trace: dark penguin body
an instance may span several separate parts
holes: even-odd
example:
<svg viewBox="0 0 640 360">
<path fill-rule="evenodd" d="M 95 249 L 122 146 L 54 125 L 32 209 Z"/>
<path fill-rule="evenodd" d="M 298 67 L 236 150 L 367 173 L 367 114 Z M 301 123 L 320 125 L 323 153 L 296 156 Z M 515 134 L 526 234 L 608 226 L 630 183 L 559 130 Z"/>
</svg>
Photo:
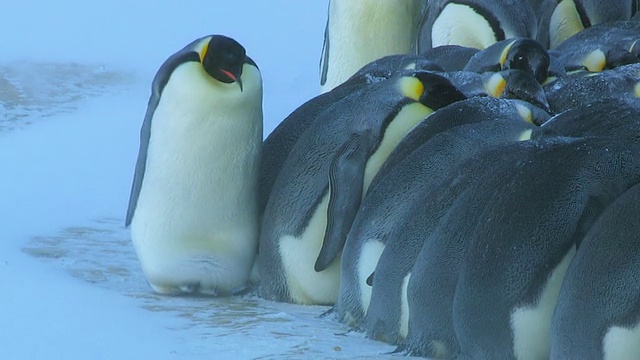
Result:
<svg viewBox="0 0 640 360">
<path fill-rule="evenodd" d="M 636 185 L 624 193 L 606 209 L 581 243 L 564 279 L 553 318 L 552 330 L 551 359 L 566 359 L 570 358 L 591 359 L 628 359 L 640 353 L 640 273 L 640 242 L 638 238 L 640 231 L 640 185 Z"/>
<path fill-rule="evenodd" d="M 520 269 L 504 271 L 500 276 L 487 277 L 479 284 L 467 283 L 463 286 L 490 294 L 461 295 L 459 277 L 460 269 L 465 267 L 467 272 L 482 271 L 483 267 L 475 267 L 483 255 L 479 248 L 476 252 L 464 251 L 475 241 L 485 241 L 489 243 L 474 246 L 485 249 L 497 246 L 503 250 L 498 257 L 482 258 L 496 268 L 513 252 L 524 252 L 543 240 L 527 240 L 533 236 L 545 238 L 549 235 L 565 239 L 567 249 L 572 247 L 570 236 L 561 237 L 559 229 L 570 232 L 571 226 L 563 226 L 559 219 L 587 224 L 590 216 L 580 219 L 551 214 L 552 206 L 561 207 L 555 199 L 567 199 L 553 194 L 559 192 L 556 178 L 567 171 L 580 174 L 582 168 L 578 161 L 563 161 L 556 149 L 566 148 L 566 160 L 585 152 L 583 148 L 577 152 L 573 144 L 580 140 L 558 137 L 561 133 L 570 136 L 586 136 L 633 133 L 629 124 L 636 105 L 620 100 L 599 102 L 589 107 L 573 110 L 555 117 L 533 134 L 535 140 L 506 146 L 482 154 L 470 164 L 481 169 L 479 178 L 463 196 L 459 196 L 436 230 L 425 241 L 413 269 L 408 288 L 409 312 L 409 332 L 405 346 L 411 354 L 449 358 L 459 352 L 459 342 L 472 342 L 482 338 L 486 340 L 478 349 L 485 349 L 486 353 L 467 351 L 464 355 L 470 358 L 515 358 L 509 351 L 514 348 L 510 334 L 498 333 L 497 328 L 491 327 L 488 317 L 497 318 L 497 301 L 505 295 L 490 295 L 496 287 L 512 285 L 521 273 Z M 486 307 L 461 319 L 481 317 L 472 333 L 460 331 L 452 316 L 455 302 L 473 301 L 482 298 Z M 556 252 L 556 261 L 548 260 L 549 267 L 540 279 L 519 279 L 519 283 L 541 285 L 567 252 L 562 249 Z M 528 241 L 522 244 L 493 244 L 494 240 L 503 238 Z M 552 231 L 537 230 L 545 222 L 559 225 Z M 543 346 L 531 337 L 531 356 Z M 523 261 L 523 253 L 514 264 L 536 264 L 534 259 Z M 509 332 L 509 308 L 501 325 Z M 613 109 L 625 109 L 613 114 L 610 121 L 601 121 Z M 521 236 L 513 235 L 518 226 L 523 227 Z M 473 177 L 473 173 L 465 166 L 464 175 Z M 601 137 L 599 146 L 607 146 L 608 142 Z M 520 188 L 531 192 L 530 196 L 523 196 Z M 551 172 L 548 168 L 554 162 L 558 165 Z M 512 224 L 507 222 L 503 218 L 514 217 Z M 548 210 L 533 209 L 535 204 Z M 495 345 L 502 340 L 502 346 Z"/>
<path fill-rule="evenodd" d="M 554 314 L 552 326 L 552 359 L 566 358 L 570 350 L 574 357 L 585 358 L 623 359 L 634 353 L 638 342 L 624 342 L 625 336 L 631 332 L 621 331 L 620 326 L 631 329 L 636 325 L 637 303 L 638 292 L 629 289 L 629 285 L 636 286 L 637 282 L 628 271 L 637 257 L 636 205 L 632 199 L 637 197 L 638 184 L 624 193 L 600 216 L 578 248 L 577 253 L 567 272 Z M 608 136 L 614 139 L 629 137 L 633 138 L 640 128 L 640 99 L 607 99 L 590 104 L 578 111 L 584 112 L 583 118 L 591 121 L 565 122 L 560 115 L 540 128 L 542 137 L 560 133 L 569 135 L 582 134 L 593 136 Z M 606 336 L 611 329 L 615 329 L 608 335 L 609 351 L 606 355 Z M 601 113 L 604 108 L 609 110 L 606 116 Z M 584 286 L 585 280 L 590 286 Z M 591 314 L 587 318 L 582 314 Z"/>
<path fill-rule="evenodd" d="M 632 136 L 638 126 L 637 121 L 634 116 L 640 117 L 640 98 L 609 98 L 597 100 L 581 106 L 573 108 L 553 117 L 539 127 L 532 135 L 532 139 L 557 136 L 574 137 L 623 137 Z"/>
<path fill-rule="evenodd" d="M 372 198 L 365 201 L 372 207 L 368 210 L 362 209 L 362 219 L 356 232 L 355 224 L 349 240 L 355 240 L 354 245 L 361 246 L 361 258 L 372 255 L 362 251 L 373 245 L 384 246 L 375 270 L 368 311 L 364 305 L 363 310 L 367 311 L 366 327 L 369 337 L 396 344 L 407 334 L 406 281 L 414 259 L 420 248 L 425 233 L 444 213 L 448 205 L 459 192 L 453 188 L 443 192 L 441 183 L 451 176 L 458 177 L 458 165 L 466 159 L 483 150 L 504 142 L 516 141 L 529 136 L 532 126 L 523 122 L 517 112 L 508 103 L 489 99 L 478 99 L 474 101 L 468 100 L 470 107 L 453 106 L 443 109 L 440 122 L 424 123 L 409 134 L 397 149 L 404 153 L 410 146 L 405 143 L 424 143 L 402 160 L 392 154 L 388 160 L 394 161 L 398 158 L 398 165 L 381 168 L 381 181 L 372 188 Z M 358 267 L 359 289 L 363 287 L 362 283 L 370 271 Z M 424 142 L 426 135 L 433 137 Z M 433 133 L 441 126 L 443 130 Z M 362 259 L 374 263 L 372 259 Z"/>
<path fill-rule="evenodd" d="M 539 83 L 543 83 L 547 79 L 549 70 L 550 58 L 545 48 L 538 42 L 532 39 L 526 38 L 517 38 L 500 41 L 482 50 L 473 56 L 468 62 L 463 71 L 469 71 L 481 73 L 486 72 L 496 72 L 501 70 L 516 69 L 526 71 L 533 75 Z"/>
<path fill-rule="evenodd" d="M 537 30 L 537 20 L 530 3 L 525 1 L 511 0 L 434 0 L 428 2 L 419 28 L 418 45 L 418 52 L 423 52 L 427 49 L 443 45 L 459 45 L 483 49 L 496 42 L 515 37 L 524 37 L 535 38 Z"/>
<path fill-rule="evenodd" d="M 449 168 L 453 168 L 468 156 L 481 149 L 503 141 L 515 139 L 532 126 L 523 122 L 518 111 L 512 101 L 483 97 L 457 102 L 437 111 L 414 128 L 393 151 L 374 179 L 349 232 L 342 256 L 340 294 L 336 308 L 341 321 L 357 328 L 361 327 L 368 307 L 371 289 L 366 280 L 374 270 L 381 252 L 403 215 L 410 200 L 444 176 Z"/>
<path fill-rule="evenodd" d="M 640 180 L 640 161 L 637 156 L 640 147 L 634 134 L 638 133 L 637 106 L 633 104 L 623 109 L 612 108 L 602 101 L 599 115 L 627 125 L 609 128 L 610 132 L 602 131 L 599 135 L 580 138 L 541 138 L 533 143 L 529 153 L 512 160 L 505 158 L 502 166 L 511 166 L 512 179 L 499 176 L 491 185 L 479 183 L 473 190 L 476 194 L 500 188 L 502 193 L 483 204 L 484 209 L 477 218 L 460 269 L 453 306 L 454 331 L 461 347 L 461 358 L 520 358 L 545 359 L 549 356 L 551 318 L 565 273 L 576 248 L 599 216 L 618 196 Z M 594 114 L 593 110 L 578 109 L 561 115 L 568 121 L 580 121 L 586 113 Z M 500 174 L 500 169 L 493 169 L 493 173 Z"/>
<path fill-rule="evenodd" d="M 636 48 L 636 44 L 640 39 L 640 31 L 626 24 L 632 21 L 609 23 L 593 26 L 569 38 L 556 48 L 558 65 L 566 71 L 585 70 L 596 72 L 620 66 L 639 62 L 638 53 L 640 49 Z"/>
<path fill-rule="evenodd" d="M 409 72 L 404 76 L 372 84 L 346 97 L 315 121 L 299 139 L 290 153 L 277 178 L 265 210 L 261 235 L 259 265 L 261 272 L 260 294 L 266 298 L 301 303 L 332 304 L 338 299 L 339 267 L 339 254 L 360 202 L 377 170 L 400 139 L 412 127 L 436 109 L 465 98 L 446 78 L 427 72 Z"/>
<path fill-rule="evenodd" d="M 330 91 L 322 94 L 306 102 L 296 109 L 275 128 L 263 142 L 262 155 L 259 177 L 259 204 L 260 214 L 263 214 L 274 183 L 287 157 L 298 139 L 315 120 L 320 117 L 323 112 L 348 95 L 371 84 L 396 76 L 407 69 L 442 71 L 440 67 L 421 56 L 411 55 L 389 55 L 366 65 L 346 81 Z"/>
<path fill-rule="evenodd" d="M 450 72 L 451 71 L 462 71 L 469 61 L 479 50 L 474 48 L 456 45 L 443 45 L 433 48 L 427 49 L 420 55 L 430 60 L 443 67 L 444 71 Z"/>
<path fill-rule="evenodd" d="M 572 74 L 556 80 L 544 86 L 545 91 L 551 110 L 555 113 L 559 113 L 574 108 L 583 106 L 594 102 L 599 99 L 616 98 L 637 98 L 640 93 L 639 80 L 640 64 L 632 64 L 605 71 L 598 73 L 591 73 L 583 72 Z"/>
<path fill-rule="evenodd" d="M 400 347 L 410 354 L 446 359 L 454 357 L 460 351 L 453 323 L 452 308 L 460 265 L 464 257 L 464 252 L 477 220 L 478 214 L 482 212 L 485 203 L 502 192 L 498 186 L 483 192 L 473 191 L 479 184 L 495 182 L 495 178 L 509 179 L 514 176 L 509 168 L 500 169 L 501 163 L 525 156 L 529 149 L 525 142 L 521 145 L 505 145 L 477 154 L 458 167 L 458 173 L 453 173 L 439 188 L 434 197 L 439 200 L 438 204 L 445 205 L 437 219 L 426 222 L 419 222 L 422 218 L 413 219 L 412 224 L 405 229 L 402 236 L 420 240 L 414 254 L 412 266 L 407 270 L 411 275 L 407 285 L 407 304 L 409 311 L 408 332 L 405 343 Z"/>
<path fill-rule="evenodd" d="M 542 145 L 546 151 L 535 151 L 519 160 L 530 166 L 515 168 L 521 176 L 500 183 L 503 194 L 495 194 L 492 200 L 484 204 L 485 209 L 476 219 L 476 227 L 470 237 L 465 259 L 462 263 L 453 305 L 453 318 L 455 331 L 463 358 L 517 358 L 546 359 L 549 355 L 549 331 L 552 314 L 565 271 L 575 252 L 576 242 L 581 238 L 603 208 L 614 199 L 619 191 L 638 179 L 640 166 L 624 159 L 629 157 L 629 145 L 612 147 L 610 140 L 573 141 L 563 144 Z M 539 177 L 545 171 L 554 173 L 552 177 Z M 631 174 L 623 174 L 625 166 L 631 169 Z M 535 179 L 535 184 L 525 183 L 525 179 Z M 602 167 L 610 174 L 602 174 Z M 502 174 L 497 168 L 493 173 Z M 622 164 L 620 168 L 610 164 Z M 481 187 L 473 192 L 484 191 Z"/>
</svg>

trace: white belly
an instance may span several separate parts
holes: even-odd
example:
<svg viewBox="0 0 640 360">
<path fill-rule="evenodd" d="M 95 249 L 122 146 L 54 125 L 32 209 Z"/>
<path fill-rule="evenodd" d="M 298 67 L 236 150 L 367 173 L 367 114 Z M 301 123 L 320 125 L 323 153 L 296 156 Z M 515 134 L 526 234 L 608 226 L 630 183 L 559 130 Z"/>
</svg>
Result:
<svg viewBox="0 0 640 360">
<path fill-rule="evenodd" d="M 327 211 L 329 194 L 327 194 L 317 207 L 307 227 L 299 237 L 288 235 L 281 237 L 277 243 L 290 296 L 293 302 L 301 304 L 318 304 L 327 305 L 334 304 L 337 300 L 339 292 L 340 260 L 339 256 L 332 262 L 328 268 L 320 272 L 315 271 L 314 266 L 321 249 L 327 221 Z"/>
<path fill-rule="evenodd" d="M 629 359 L 640 354 L 640 324 L 638 324 L 631 328 L 613 327 L 609 328 L 603 340 L 603 344 L 604 360 L 620 360 Z"/>
<path fill-rule="evenodd" d="M 219 96 L 220 89 L 210 89 L 211 84 L 192 82 L 188 84 L 195 92 L 176 81 L 176 85 L 172 84 L 176 77 L 191 76 L 202 67 L 194 62 L 195 68 L 177 69 L 164 91 L 163 97 L 154 115 L 144 178 L 132 224 L 132 239 L 146 277 L 155 290 L 162 293 L 178 293 L 196 286 L 204 293 L 228 293 L 244 286 L 250 272 L 256 252 L 258 238 L 257 197 L 257 176 L 262 134 L 262 120 L 261 101 L 244 103 L 242 99 L 250 94 Z M 255 84 L 245 85 L 245 91 L 260 91 Z"/>
<path fill-rule="evenodd" d="M 551 274 L 545 286 L 537 303 L 533 307 L 519 308 L 514 311 L 511 316 L 511 323 L 514 341 L 514 352 L 516 359 L 521 360 L 529 359 L 533 360 L 538 359 L 548 359 L 550 355 L 551 341 L 551 322 L 554 309 L 555 308 L 564 277 L 571 261 L 575 255 L 576 248 L 574 245 L 567 253 Z"/>
<path fill-rule="evenodd" d="M 370 275 L 374 272 L 381 255 L 386 245 L 377 239 L 370 239 L 363 243 L 357 265 L 357 274 L 358 276 L 357 280 L 360 291 L 360 295 L 362 310 L 364 314 L 367 314 L 371 299 L 372 291 L 372 286 L 368 285 L 366 281 Z"/>
<path fill-rule="evenodd" d="M 403 339 L 405 339 L 408 333 L 409 310 L 408 299 L 408 286 L 411 276 L 411 272 L 409 272 L 403 280 L 401 292 L 401 312 L 400 321 L 399 336 Z"/>
</svg>

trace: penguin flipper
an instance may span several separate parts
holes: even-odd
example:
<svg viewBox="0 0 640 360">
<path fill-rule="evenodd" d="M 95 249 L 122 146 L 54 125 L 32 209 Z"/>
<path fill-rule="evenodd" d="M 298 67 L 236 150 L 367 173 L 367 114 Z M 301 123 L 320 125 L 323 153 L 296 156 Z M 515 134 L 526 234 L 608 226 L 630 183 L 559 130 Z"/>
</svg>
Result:
<svg viewBox="0 0 640 360">
<path fill-rule="evenodd" d="M 325 270 L 338 255 L 343 248 L 346 238 L 359 207 L 362 196 L 364 175 L 369 148 L 366 143 L 365 137 L 354 133 L 344 144 L 333 159 L 329 169 L 329 183 L 330 193 L 327 214 L 327 224 L 322 247 L 314 267 L 317 272 Z"/>
<path fill-rule="evenodd" d="M 151 97 L 147 111 L 140 133 L 140 146 L 135 169 L 134 177 L 131 189 L 130 197 L 125 222 L 125 227 L 130 225 L 136 208 L 144 176 L 146 165 L 148 145 L 149 145 L 151 128 L 151 120 L 159 102 L 159 92 L 154 92 Z"/>
<path fill-rule="evenodd" d="M 328 68 L 329 52 L 329 21 L 330 11 L 328 11 L 327 18 L 324 35 L 324 39 L 322 51 L 320 61 L 320 85 L 322 86 L 326 83 L 327 79 Z M 329 0 L 329 9 L 331 5 Z"/>
<path fill-rule="evenodd" d="M 159 104 L 161 95 L 164 88 L 168 82 L 170 77 L 173 72 L 179 65 L 188 61 L 199 61 L 199 54 L 193 51 L 194 45 L 198 43 L 201 39 L 197 39 L 167 59 L 161 66 L 153 80 L 152 85 L 151 94 L 140 133 L 140 145 L 130 196 L 125 222 L 125 226 L 129 226 L 134 215 L 143 181 L 146 165 L 148 147 L 150 139 L 152 118 Z"/>
</svg>

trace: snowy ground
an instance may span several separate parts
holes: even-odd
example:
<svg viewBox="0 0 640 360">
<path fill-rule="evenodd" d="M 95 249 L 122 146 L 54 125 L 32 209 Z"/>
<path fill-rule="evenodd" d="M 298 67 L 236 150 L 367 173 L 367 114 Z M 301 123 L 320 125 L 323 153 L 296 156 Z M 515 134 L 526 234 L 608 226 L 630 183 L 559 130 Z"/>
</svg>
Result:
<svg viewBox="0 0 640 360">
<path fill-rule="evenodd" d="M 211 33 L 224 33 L 238 39 L 261 68 L 265 86 L 265 134 L 298 105 L 318 92 L 318 62 L 326 13 L 326 1 L 269 0 L 160 2 L 142 1 L 133 6 L 123 0 L 102 3 L 68 0 L 52 2 L 42 0 L 4 3 L 0 17 L 3 51 L 0 55 L 0 290 L 0 359 L 251 358 L 376 358 L 394 348 L 365 339 L 362 334 L 350 332 L 330 316 L 318 317 L 327 307 L 304 307 L 265 301 L 252 295 L 224 299 L 163 297 L 153 294 L 144 281 L 123 222 L 138 144 L 138 133 L 148 98 L 151 79 L 163 59 L 197 37 Z"/>
</svg>

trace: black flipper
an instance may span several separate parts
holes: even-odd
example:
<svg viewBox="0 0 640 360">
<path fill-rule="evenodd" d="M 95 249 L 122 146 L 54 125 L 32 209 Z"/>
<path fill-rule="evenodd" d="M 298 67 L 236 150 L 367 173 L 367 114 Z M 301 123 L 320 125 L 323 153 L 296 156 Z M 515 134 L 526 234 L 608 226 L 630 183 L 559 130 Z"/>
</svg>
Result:
<svg viewBox="0 0 640 360">
<path fill-rule="evenodd" d="M 329 184 L 330 194 L 327 213 L 327 225 L 321 250 L 315 264 L 315 271 L 319 272 L 326 269 L 342 250 L 348 233 L 359 207 L 363 190 L 363 182 L 366 164 L 370 149 L 366 135 L 354 134 L 342 146 L 332 161 L 329 170 Z"/>
<path fill-rule="evenodd" d="M 324 41 L 321 55 L 320 64 L 320 84 L 321 86 L 325 84 L 327 79 L 328 67 L 329 53 L 330 49 L 329 36 L 329 22 L 330 10 L 327 11 L 327 20 L 325 28 L 324 37 Z M 331 5 L 329 0 L 329 9 Z"/>
</svg>

